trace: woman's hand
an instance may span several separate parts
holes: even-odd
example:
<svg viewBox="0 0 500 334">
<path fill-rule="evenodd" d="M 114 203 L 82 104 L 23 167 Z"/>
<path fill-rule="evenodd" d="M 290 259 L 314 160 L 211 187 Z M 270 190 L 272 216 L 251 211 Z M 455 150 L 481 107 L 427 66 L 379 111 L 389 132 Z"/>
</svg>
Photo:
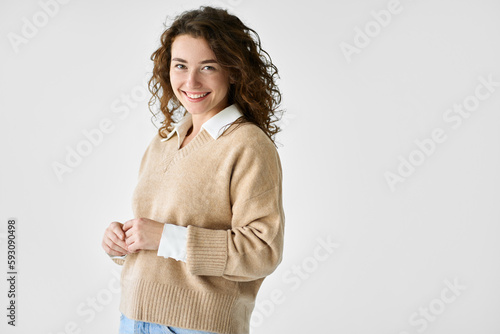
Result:
<svg viewBox="0 0 500 334">
<path fill-rule="evenodd" d="M 140 250 L 158 250 L 163 230 L 164 224 L 147 218 L 136 218 L 128 221 L 123 225 L 123 230 L 125 233 L 125 241 L 128 251 L 132 253 L 138 252 Z"/>
<path fill-rule="evenodd" d="M 129 253 L 125 240 L 126 236 L 123 230 L 123 224 L 116 222 L 112 222 L 105 231 L 104 236 L 102 242 L 102 246 L 106 253 L 113 256 L 121 256 L 125 255 Z"/>
</svg>

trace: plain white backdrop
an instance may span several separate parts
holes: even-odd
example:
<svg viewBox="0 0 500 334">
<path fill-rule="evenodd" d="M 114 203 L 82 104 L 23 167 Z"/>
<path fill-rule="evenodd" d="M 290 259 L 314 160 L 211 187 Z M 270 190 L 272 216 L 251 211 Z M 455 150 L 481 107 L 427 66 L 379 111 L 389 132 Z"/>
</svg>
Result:
<svg viewBox="0 0 500 334">
<path fill-rule="evenodd" d="M 17 327 L 7 326 L 7 280 L 0 279 L 1 333 L 118 333 L 119 269 L 100 248 L 103 231 L 110 222 L 132 219 L 131 200 L 141 156 L 157 130 L 150 118 L 144 81 L 151 69 L 150 55 L 157 47 L 165 19 L 204 4 L 223 6 L 259 33 L 264 47 L 280 70 L 283 107 L 288 110 L 282 122 L 283 130 L 277 137 L 284 172 L 285 246 L 283 263 L 263 282 L 252 319 L 251 333 L 432 334 L 500 334 L 500 211 L 500 62 L 500 2 L 491 0 L 265 1 L 261 0 L 173 1 L 2 0 L 0 6 L 0 171 L 0 265 L 6 278 L 6 231 L 8 218 L 18 219 Z"/>
</svg>

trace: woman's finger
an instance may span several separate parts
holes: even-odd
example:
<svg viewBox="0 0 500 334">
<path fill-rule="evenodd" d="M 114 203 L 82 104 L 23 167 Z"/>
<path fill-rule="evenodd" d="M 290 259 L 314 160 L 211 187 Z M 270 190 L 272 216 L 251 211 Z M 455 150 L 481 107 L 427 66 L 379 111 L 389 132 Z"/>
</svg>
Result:
<svg viewBox="0 0 500 334">
<path fill-rule="evenodd" d="M 124 240 L 125 239 L 119 238 L 121 237 L 114 233 L 111 233 L 111 235 L 109 237 L 115 244 L 126 250 L 127 248 L 127 246 Z"/>
<path fill-rule="evenodd" d="M 104 242 L 108 248 L 108 252 L 109 254 L 109 250 L 122 253 L 124 253 L 120 255 L 124 255 L 128 253 L 128 249 L 126 245 L 123 246 L 125 247 L 122 247 L 118 244 L 114 242 L 111 238 L 107 237 L 104 240 Z"/>
<path fill-rule="evenodd" d="M 112 226 L 112 231 L 119 239 L 124 240 L 125 240 L 125 234 L 122 228 L 122 225 L 120 224 L 114 224 L 116 225 Z"/>
</svg>

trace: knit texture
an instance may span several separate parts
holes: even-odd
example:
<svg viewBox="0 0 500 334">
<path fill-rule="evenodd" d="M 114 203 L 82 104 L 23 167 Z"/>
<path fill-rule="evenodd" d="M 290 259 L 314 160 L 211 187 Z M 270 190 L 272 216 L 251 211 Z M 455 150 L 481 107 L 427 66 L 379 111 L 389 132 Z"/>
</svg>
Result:
<svg viewBox="0 0 500 334">
<path fill-rule="evenodd" d="M 178 150 L 178 144 L 185 138 L 185 133 L 176 134 L 166 141 L 156 134 L 145 151 L 140 165 L 138 181 L 132 197 L 134 218 L 145 217 L 159 222 L 187 226 L 187 258 L 185 262 L 158 256 L 156 251 L 142 251 L 129 255 L 124 259 L 112 259 L 122 266 L 120 311 L 129 318 L 171 326 L 227 334 L 249 334 L 250 318 L 258 291 L 265 277 L 272 273 L 282 260 L 285 217 L 282 204 L 282 172 L 280 159 L 275 146 L 260 128 L 249 122 L 236 127 L 234 123 L 215 141 L 204 128 L 184 147 Z"/>
</svg>

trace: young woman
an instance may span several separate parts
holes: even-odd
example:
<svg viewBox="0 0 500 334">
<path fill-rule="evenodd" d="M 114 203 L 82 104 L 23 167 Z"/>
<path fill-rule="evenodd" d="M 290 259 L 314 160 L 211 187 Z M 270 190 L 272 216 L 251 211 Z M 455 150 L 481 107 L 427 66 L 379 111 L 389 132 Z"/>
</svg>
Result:
<svg viewBox="0 0 500 334">
<path fill-rule="evenodd" d="M 274 144 L 274 136 L 280 129 L 275 123 L 281 96 L 275 81 L 279 74 L 268 54 L 261 48 L 259 36 L 236 17 L 221 9 L 202 7 L 181 14 L 162 35 L 160 47 L 150 56 L 154 63 L 153 75 L 149 83 L 152 96 L 150 107 L 158 100 L 164 121 L 143 155 L 139 170 L 138 182 L 132 197 L 134 218 L 123 223 L 112 222 L 105 231 L 102 246 L 115 262 L 122 265 L 120 310 L 121 314 L 120 333 L 211 333 L 242 334 L 249 333 L 249 324 L 257 293 L 265 277 L 274 271 L 282 259 L 285 216 L 282 203 L 282 172 L 280 159 Z"/>
</svg>

